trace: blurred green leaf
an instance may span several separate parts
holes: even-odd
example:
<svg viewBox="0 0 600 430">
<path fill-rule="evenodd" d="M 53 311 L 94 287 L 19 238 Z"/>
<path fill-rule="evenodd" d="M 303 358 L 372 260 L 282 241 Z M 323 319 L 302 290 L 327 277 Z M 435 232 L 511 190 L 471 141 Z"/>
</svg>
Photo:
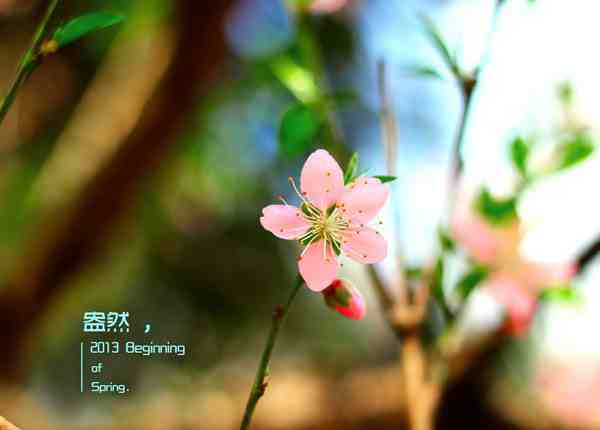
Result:
<svg viewBox="0 0 600 430">
<path fill-rule="evenodd" d="M 464 299 L 468 298 L 474 289 L 482 282 L 487 278 L 489 273 L 488 269 L 482 266 L 476 266 L 462 277 L 457 284 L 457 290 L 461 297 Z"/>
<path fill-rule="evenodd" d="M 355 178 L 356 172 L 358 168 L 359 158 L 358 152 L 354 152 L 348 163 L 344 176 L 344 184 L 348 184 L 349 183 Z"/>
<path fill-rule="evenodd" d="M 439 30 L 433 21 L 425 15 L 420 15 L 421 21 L 429 38 L 430 38 L 434 46 L 452 72 L 456 76 L 460 76 L 460 71 L 454 56 L 452 55 Z"/>
<path fill-rule="evenodd" d="M 373 176 L 373 178 L 379 179 L 381 183 L 386 183 L 395 181 L 398 178 L 395 176 L 381 175 Z"/>
<path fill-rule="evenodd" d="M 570 105 L 572 103 L 574 95 L 574 91 L 571 83 L 567 81 L 560 83 L 559 87 L 558 88 L 558 96 L 562 103 L 566 105 Z"/>
<path fill-rule="evenodd" d="M 63 47 L 93 32 L 113 26 L 124 21 L 125 16 L 108 12 L 95 12 L 75 18 L 56 30 L 52 38 L 57 42 L 59 47 Z"/>
<path fill-rule="evenodd" d="M 441 73 L 432 66 L 422 65 L 409 66 L 411 67 L 406 68 L 406 73 L 413 76 L 420 77 L 429 78 L 444 79 Z"/>
<path fill-rule="evenodd" d="M 312 108 L 303 104 L 296 104 L 286 111 L 282 118 L 279 131 L 279 139 L 280 147 L 284 154 L 290 157 L 300 156 L 313 146 L 313 142 L 319 132 L 322 123 L 319 114 Z"/>
<path fill-rule="evenodd" d="M 562 285 L 543 289 L 540 294 L 539 300 L 543 302 L 549 302 L 572 303 L 581 303 L 582 299 L 581 295 L 578 290 L 567 285 L 567 286 Z"/>
<path fill-rule="evenodd" d="M 475 202 L 475 208 L 482 216 L 487 221 L 492 224 L 503 224 L 511 221 L 517 218 L 516 207 L 516 198 L 514 197 L 503 199 L 498 199 L 491 194 L 488 189 L 484 187 L 479 194 Z"/>
<path fill-rule="evenodd" d="M 510 157 L 515 167 L 522 177 L 527 177 L 528 173 L 528 170 L 527 166 L 530 152 L 530 148 L 526 141 L 522 137 L 518 136 L 512 142 L 510 146 Z"/>
<path fill-rule="evenodd" d="M 317 102 L 321 95 L 320 90 L 311 71 L 299 65 L 288 55 L 283 55 L 275 58 L 269 63 L 271 70 L 275 76 L 281 83 L 287 89 L 300 101 L 306 104 Z"/>
<path fill-rule="evenodd" d="M 573 139 L 568 141 L 561 145 L 559 152 L 559 160 L 557 170 L 561 170 L 569 168 L 587 159 L 594 151 L 595 147 L 590 138 L 586 135 L 582 133 L 578 133 Z"/>
<path fill-rule="evenodd" d="M 454 241 L 451 237 L 447 230 L 441 227 L 438 230 L 438 239 L 441 247 L 444 252 L 450 252 L 454 250 L 456 246 Z"/>
</svg>

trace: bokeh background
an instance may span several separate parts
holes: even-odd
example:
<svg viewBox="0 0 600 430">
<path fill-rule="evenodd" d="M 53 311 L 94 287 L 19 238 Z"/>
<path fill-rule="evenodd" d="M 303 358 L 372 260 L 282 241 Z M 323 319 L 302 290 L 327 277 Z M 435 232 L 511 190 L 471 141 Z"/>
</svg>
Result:
<svg viewBox="0 0 600 430">
<path fill-rule="evenodd" d="M 280 120 L 296 99 L 290 89 L 305 82 L 286 61 L 297 56 L 307 32 L 316 43 L 344 144 L 339 154 L 359 151 L 363 167 L 374 173 L 384 170 L 377 86 L 377 61 L 385 60 L 390 96 L 400 132 L 398 176 L 384 219 L 385 232 L 398 235 L 409 264 L 424 264 L 434 252 L 437 225 L 444 216 L 452 144 L 461 112 L 461 92 L 428 39 L 419 16 L 424 13 L 436 22 L 465 70 L 476 66 L 489 42 L 491 49 L 465 137 L 466 179 L 502 193 L 513 173 L 506 154 L 509 141 L 519 133 L 551 144 L 565 114 L 557 91 L 569 82 L 574 95 L 574 114 L 594 135 L 598 128 L 600 63 L 595 55 L 600 5 L 589 1 L 507 0 L 491 37 L 494 0 L 318 0 L 319 8 L 300 24 L 289 4 L 275 0 L 197 1 L 189 0 L 84 0 L 62 2 L 57 21 L 96 9 L 126 13 L 125 25 L 97 33 L 47 59 L 23 88 L 0 134 L 0 413 L 24 429 L 234 429 L 238 424 L 274 307 L 285 298 L 294 277 L 296 248 L 274 238 L 257 223 L 261 209 L 281 194 L 294 199 L 286 178 L 298 174 L 307 151 L 284 151 L 279 144 Z M 271 384 L 257 411 L 255 429 L 387 429 L 404 427 L 402 378 L 398 369 L 398 345 L 381 316 L 362 268 L 348 263 L 344 269 L 368 298 L 369 314 L 359 323 L 330 312 L 319 295 L 303 291 L 287 322 L 271 368 Z M 597 337 L 600 269 L 592 263 L 576 283 L 584 303 L 545 305 L 527 336 L 505 341 L 451 388 L 440 411 L 438 428 L 600 428 L 600 341 Z M 600 234 L 600 206 L 597 196 L 600 159 L 595 155 L 576 167 L 540 183 L 525 198 L 519 213 L 530 227 L 521 251 L 540 262 L 576 256 Z M 142 326 L 152 323 L 152 340 L 187 344 L 186 358 L 106 359 L 105 381 L 130 384 L 132 392 L 124 396 L 79 393 L 79 354 L 83 311 L 130 311 L 133 339 L 143 341 Z M 0 90 L 7 88 L 43 10 L 45 3 L 32 0 L 0 0 Z M 496 324 L 498 310 L 483 299 L 473 312 L 473 326 Z M 414 73 L 425 65 L 440 75 Z M 394 277 L 390 265 L 383 264 L 384 275 Z"/>
</svg>

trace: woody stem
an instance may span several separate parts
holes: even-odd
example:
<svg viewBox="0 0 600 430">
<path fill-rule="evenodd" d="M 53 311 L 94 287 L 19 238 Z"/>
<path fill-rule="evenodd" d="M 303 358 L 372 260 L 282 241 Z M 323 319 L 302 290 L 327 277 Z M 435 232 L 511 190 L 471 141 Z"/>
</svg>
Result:
<svg viewBox="0 0 600 430">
<path fill-rule="evenodd" d="M 267 378 L 268 374 L 268 368 L 270 361 L 271 355 L 275 345 L 279 331 L 285 320 L 292 304 L 304 282 L 299 275 L 285 304 L 277 308 L 273 315 L 272 323 L 265 347 L 262 354 L 251 391 L 247 402 L 243 419 L 239 430 L 249 430 L 256 405 L 265 392 L 268 384 Z"/>
</svg>

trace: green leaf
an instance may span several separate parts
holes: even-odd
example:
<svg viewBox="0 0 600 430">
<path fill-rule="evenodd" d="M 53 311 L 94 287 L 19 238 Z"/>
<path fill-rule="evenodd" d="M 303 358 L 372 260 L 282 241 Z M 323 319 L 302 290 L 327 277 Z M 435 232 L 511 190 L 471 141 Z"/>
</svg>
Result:
<svg viewBox="0 0 600 430">
<path fill-rule="evenodd" d="M 576 304 L 581 303 L 583 299 L 580 294 L 578 290 L 569 286 L 562 285 L 543 289 L 540 294 L 539 300 L 543 302 L 575 303 Z"/>
<path fill-rule="evenodd" d="M 488 222 L 496 225 L 505 224 L 517 218 L 516 207 L 516 198 L 514 197 L 503 199 L 498 199 L 491 194 L 488 189 L 484 187 L 479 194 L 475 202 L 475 208 L 482 216 Z"/>
<path fill-rule="evenodd" d="M 529 146 L 524 139 L 520 137 L 516 137 L 512 142 L 510 146 L 510 157 L 515 167 L 522 177 L 527 177 L 528 173 L 528 167 L 527 167 L 529 156 L 530 150 Z"/>
<path fill-rule="evenodd" d="M 468 298 L 469 296 L 476 287 L 488 277 L 489 273 L 488 269 L 482 266 L 476 266 L 462 277 L 457 284 L 457 290 L 461 297 L 464 299 Z"/>
<path fill-rule="evenodd" d="M 358 152 L 354 152 L 347 165 L 344 176 L 344 184 L 348 184 L 349 183 L 355 178 L 356 172 L 358 168 L 359 158 Z"/>
<path fill-rule="evenodd" d="M 460 76 L 460 71 L 455 59 L 454 58 L 446 44 L 439 30 L 432 20 L 425 15 L 421 15 L 420 18 L 423 25 L 428 36 L 431 40 L 434 46 L 455 76 Z"/>
<path fill-rule="evenodd" d="M 434 67 L 425 65 L 417 65 L 415 66 L 411 66 L 406 69 L 406 73 L 412 76 L 428 78 L 444 79 L 443 75 L 437 70 Z"/>
<path fill-rule="evenodd" d="M 395 176 L 389 176 L 383 175 L 379 175 L 377 176 L 373 176 L 373 178 L 379 179 L 381 183 L 386 183 L 395 181 L 398 178 Z"/>
<path fill-rule="evenodd" d="M 58 43 L 59 47 L 63 47 L 93 32 L 113 26 L 124 21 L 125 16 L 108 12 L 95 12 L 75 18 L 56 30 L 52 38 Z"/>
<path fill-rule="evenodd" d="M 595 150 L 595 146 L 587 135 L 580 133 L 572 139 L 561 145 L 558 165 L 557 170 L 561 170 L 569 168 L 587 159 Z"/>
<path fill-rule="evenodd" d="M 279 131 L 279 141 L 282 152 L 289 157 L 293 157 L 301 155 L 313 146 L 313 142 L 320 130 L 321 126 L 321 119 L 317 112 L 309 106 L 302 104 L 296 104 L 286 111 L 282 118 Z"/>
<path fill-rule="evenodd" d="M 454 250 L 456 246 L 454 241 L 446 229 L 440 227 L 438 230 L 438 239 L 441 247 L 444 252 L 450 252 Z"/>
</svg>

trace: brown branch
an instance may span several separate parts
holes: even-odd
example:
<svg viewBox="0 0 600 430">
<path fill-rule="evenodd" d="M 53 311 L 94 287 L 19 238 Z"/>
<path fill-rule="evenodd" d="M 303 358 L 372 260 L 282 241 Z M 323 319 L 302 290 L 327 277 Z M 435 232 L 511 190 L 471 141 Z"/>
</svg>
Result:
<svg viewBox="0 0 600 430">
<path fill-rule="evenodd" d="M 598 237 L 583 250 L 576 258 L 576 267 L 577 273 L 581 273 L 595 258 L 600 252 L 600 237 Z"/>
<path fill-rule="evenodd" d="M 0 416 L 0 430 L 19 430 L 18 428 L 4 418 L 5 417 Z"/>
</svg>

